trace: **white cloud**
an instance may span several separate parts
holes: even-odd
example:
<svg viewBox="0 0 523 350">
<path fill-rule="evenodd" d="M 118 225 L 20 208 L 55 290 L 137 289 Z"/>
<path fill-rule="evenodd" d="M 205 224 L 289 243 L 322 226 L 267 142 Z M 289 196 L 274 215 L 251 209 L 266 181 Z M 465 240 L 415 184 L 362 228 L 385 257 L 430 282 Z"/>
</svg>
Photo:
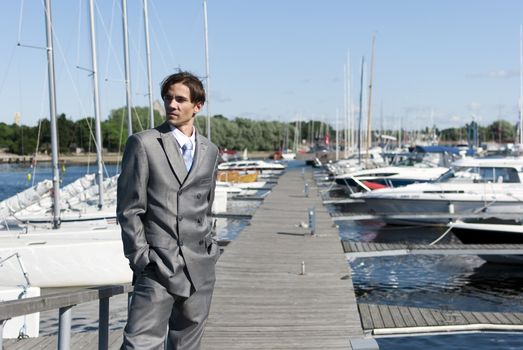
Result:
<svg viewBox="0 0 523 350">
<path fill-rule="evenodd" d="M 516 77 L 520 76 L 519 75 L 519 71 L 517 70 L 512 70 L 498 69 L 500 70 L 489 71 L 491 72 L 470 73 L 466 75 L 467 78 L 480 79 L 484 78 L 491 79 L 508 79 Z"/>
</svg>

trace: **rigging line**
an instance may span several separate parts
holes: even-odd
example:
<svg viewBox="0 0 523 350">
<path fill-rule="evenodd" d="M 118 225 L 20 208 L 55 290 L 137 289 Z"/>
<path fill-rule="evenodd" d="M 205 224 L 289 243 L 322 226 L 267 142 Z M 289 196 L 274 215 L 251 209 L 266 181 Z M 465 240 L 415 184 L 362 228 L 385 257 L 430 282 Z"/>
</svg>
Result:
<svg viewBox="0 0 523 350">
<path fill-rule="evenodd" d="M 44 115 L 44 112 L 45 106 L 44 106 L 46 98 L 44 96 L 47 85 L 47 74 L 43 72 L 44 76 L 41 82 L 43 82 L 41 92 L 40 115 Z M 35 162 L 33 168 L 32 181 L 33 187 L 36 180 L 36 171 L 37 167 L 36 154 L 35 155 Z M 38 132 L 37 145 L 36 152 L 38 152 L 40 137 L 40 128 Z M 39 118 L 39 129 L 43 119 L 46 119 L 44 118 Z"/>
<path fill-rule="evenodd" d="M 63 51 L 62 46 L 59 39 L 56 31 L 54 26 L 54 22 L 52 20 L 51 25 L 51 29 L 53 33 L 53 38 L 56 43 L 57 51 L 61 59 L 63 60 L 65 69 L 67 76 L 70 80 L 75 94 L 80 106 L 83 113 L 81 114 L 85 115 L 87 114 L 84 106 L 80 97 L 80 94 L 77 88 L 76 84 L 72 78 L 72 74 L 69 68 L 68 61 Z M 44 11 L 48 11 L 45 8 L 44 6 Z"/>
<path fill-rule="evenodd" d="M 142 30 L 138 32 L 139 39 L 138 37 L 137 43 L 138 43 L 136 48 L 132 45 L 129 46 L 129 49 L 132 50 L 138 62 L 137 66 L 136 64 L 132 66 L 139 71 L 137 72 L 146 72 L 145 63 L 143 62 L 142 55 L 139 53 L 142 52 L 142 44 L 145 40 L 145 35 Z M 133 81 L 133 87 L 135 88 L 141 85 L 142 74 L 136 74 L 136 78 Z M 143 16 L 140 16 L 140 24 L 135 28 L 144 28 L 145 25 Z M 135 92 L 135 95 L 146 96 L 145 94 Z M 142 10 L 143 12 L 143 7 Z"/>
<path fill-rule="evenodd" d="M 114 21 L 114 6 L 112 11 L 111 18 L 110 31 L 108 31 L 104 20 L 100 10 L 96 1 L 94 1 L 95 8 L 98 15 L 98 19 L 102 26 L 103 32 L 104 33 L 108 43 L 109 50 L 107 50 L 107 63 L 109 60 L 109 54 L 110 52 L 115 59 L 115 63 L 118 69 L 118 71 L 121 77 L 125 76 L 124 75 L 124 71 L 117 58 L 118 56 L 115 51 L 114 45 L 112 43 L 112 39 L 110 33 L 112 33 L 112 29 Z M 107 76 L 108 69 L 107 67 L 106 76 Z M 121 79 L 123 82 L 123 78 Z"/>
<path fill-rule="evenodd" d="M 8 75 L 10 71 L 11 63 L 12 63 L 15 52 L 15 51 L 18 46 L 14 45 L 12 49 L 4 75 L 2 80 L 0 83 L 0 94 L 1 94 L 5 83 L 7 79 Z"/>
<path fill-rule="evenodd" d="M 77 21 L 78 25 L 77 30 L 77 40 L 76 59 L 76 66 L 81 66 L 80 63 L 80 41 L 81 43 L 80 37 L 82 21 L 81 22 L 82 16 L 82 8 L 81 3 L 80 6 L 78 8 L 78 16 Z"/>
<path fill-rule="evenodd" d="M 121 148 L 122 144 L 122 140 L 124 125 L 125 113 L 122 113 L 121 120 L 120 131 L 117 158 L 116 170 L 116 174 L 119 174 L 120 160 Z"/>
<path fill-rule="evenodd" d="M 21 37 L 22 23 L 24 21 L 22 21 L 24 5 L 24 0 L 21 0 L 21 3 L 19 15 L 19 19 L 18 34 L 18 38 L 17 42 L 19 45 L 21 41 Z"/>
<path fill-rule="evenodd" d="M 72 74 L 69 68 L 68 61 L 63 51 L 62 46 L 54 29 L 54 25 L 52 22 L 51 25 L 54 35 L 54 39 L 55 39 L 59 54 L 65 64 L 64 63 L 65 70 L 73 88 L 73 90 L 79 102 L 80 109 L 83 111 L 82 115 L 87 115 L 85 108 L 83 104 L 76 84 L 72 78 Z M 101 150 L 101 146 L 95 138 L 93 141 L 96 148 Z M 89 125 L 90 134 L 94 139 L 94 135 L 91 127 Z M 103 158 L 102 161 L 103 164 Z"/>
<path fill-rule="evenodd" d="M 110 29 L 108 37 L 109 39 L 108 46 L 112 48 L 112 41 L 111 43 L 112 37 L 113 28 L 115 9 L 115 0 L 112 1 L 111 14 Z M 106 56 L 105 63 L 106 61 L 105 74 L 105 80 L 108 80 L 109 65 L 110 57 L 110 50 L 106 50 Z M 98 13 L 99 13 L 99 10 L 95 0 L 95 6 Z"/>
<path fill-rule="evenodd" d="M 151 36 L 153 43 L 156 47 L 158 52 L 161 53 L 162 51 L 160 46 L 156 39 L 155 35 L 154 28 L 150 27 L 150 30 L 153 35 L 151 35 Z M 165 60 L 164 55 L 160 54 L 159 56 L 161 61 L 162 61 L 164 67 L 169 67 L 169 66 Z"/>
<path fill-rule="evenodd" d="M 164 29 L 164 25 L 162 25 L 162 21 L 161 21 L 156 7 L 153 0 L 150 3 L 154 14 L 156 19 L 156 23 L 160 23 L 159 24 L 160 31 L 166 44 L 167 50 L 169 53 L 171 57 L 170 57 L 172 62 L 175 62 L 175 56 L 169 41 L 166 33 Z"/>
<path fill-rule="evenodd" d="M 37 163 L 37 158 L 40 140 L 41 130 L 42 119 L 40 119 L 38 125 L 37 141 L 36 146 L 33 164 L 32 184 L 30 185 L 34 187 L 36 171 Z"/>
<path fill-rule="evenodd" d="M 134 106 L 132 106 L 133 111 L 138 122 L 140 129 L 140 131 L 143 131 L 144 130 L 142 125 L 141 120 L 136 107 Z"/>
</svg>

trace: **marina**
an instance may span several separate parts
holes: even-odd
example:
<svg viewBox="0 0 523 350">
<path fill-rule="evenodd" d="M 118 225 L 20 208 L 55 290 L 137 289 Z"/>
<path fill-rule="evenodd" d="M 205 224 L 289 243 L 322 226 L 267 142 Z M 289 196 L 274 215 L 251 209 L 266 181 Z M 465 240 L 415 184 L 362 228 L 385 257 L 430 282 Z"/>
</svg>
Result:
<svg viewBox="0 0 523 350">
<path fill-rule="evenodd" d="M 333 218 L 322 205 L 321 186 L 315 186 L 312 171 L 293 167 L 280 177 L 277 184 L 262 202 L 258 202 L 255 213 L 242 219 L 250 221 L 237 237 L 220 245 L 224 251 L 217 264 L 217 282 L 210 316 L 204 339 L 204 349 L 263 349 L 274 348 L 297 349 L 388 349 L 382 345 L 391 336 L 406 336 L 412 339 L 420 339 L 426 334 L 494 332 L 520 332 L 523 324 L 523 309 L 492 311 L 479 308 L 475 311 L 440 305 L 398 305 L 362 299 L 358 296 L 361 282 L 352 280 L 359 275 L 358 261 L 364 261 L 410 255 L 458 256 L 484 254 L 522 254 L 523 245 L 461 245 L 447 242 L 434 245 L 422 243 L 371 243 L 342 241 L 344 228 L 333 225 Z M 73 331 L 70 336 L 70 345 L 73 350 L 82 344 L 82 349 L 96 349 L 101 336 L 97 320 L 98 305 L 93 300 L 89 309 L 79 305 L 79 315 L 72 307 L 73 323 L 85 318 L 84 313 L 95 322 L 80 332 Z M 120 345 L 122 328 L 125 322 L 125 307 L 129 286 L 123 285 L 111 300 L 111 309 L 105 341 L 108 349 L 117 349 Z M 29 348 L 54 349 L 59 341 L 54 329 L 50 334 L 30 339 L 17 340 L 3 339 L 3 349 L 24 349 Z M 25 299 L 1 304 L 0 314 L 5 314 L 14 305 L 26 305 Z M 72 300 L 70 295 L 80 292 L 65 292 L 57 299 Z M 58 310 L 43 312 L 55 319 Z M 45 300 L 35 305 L 54 305 Z M 311 222 L 311 208 L 314 208 L 314 220 Z M 314 229 L 308 223 L 315 223 Z M 44 295 L 39 300 L 49 298 Z"/>
<path fill-rule="evenodd" d="M 116 215 L 116 185 L 120 176 L 120 208 L 146 196 L 132 218 L 145 223 L 145 242 L 140 231 L 124 230 L 125 253 L 136 254 L 136 267 L 163 272 L 161 262 L 182 260 L 193 291 L 215 262 L 204 256 L 217 252 L 216 285 L 203 340 L 203 350 L 247 349 L 460 350 L 523 349 L 523 31 L 521 2 L 407 3 L 372 2 L 296 3 L 261 1 L 220 3 L 204 0 L 172 4 L 168 1 L 43 0 L 41 6 L 6 1 L 0 12 L 3 21 L 0 151 L 0 349 L 119 349 L 132 291 L 132 272 L 123 253 L 122 234 Z M 120 175 L 122 156 L 128 161 L 135 134 L 165 123 L 161 139 L 151 138 L 138 162 Z M 176 144 L 169 139 L 173 126 L 197 143 L 177 139 L 185 165 L 173 162 Z M 176 71 L 195 80 L 168 85 Z M 187 189 L 174 185 L 165 173 L 171 168 L 181 185 L 188 178 Z M 215 149 L 207 139 L 218 148 L 216 184 L 211 175 Z M 145 255 L 127 245 L 136 238 Z M 137 183 L 147 186 L 145 191 L 131 191 Z M 206 161 L 206 146 L 212 146 L 213 156 Z M 156 170 L 163 153 L 170 159 Z M 161 275 L 176 280 L 176 272 Z"/>
</svg>

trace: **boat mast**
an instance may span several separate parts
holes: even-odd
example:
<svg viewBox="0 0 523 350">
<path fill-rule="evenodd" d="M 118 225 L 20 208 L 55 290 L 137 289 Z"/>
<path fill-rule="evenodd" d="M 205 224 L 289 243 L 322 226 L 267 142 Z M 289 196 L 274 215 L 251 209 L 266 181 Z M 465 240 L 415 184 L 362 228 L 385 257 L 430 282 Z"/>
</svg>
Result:
<svg viewBox="0 0 523 350">
<path fill-rule="evenodd" d="M 211 141 L 211 126 L 209 102 L 210 102 L 210 83 L 209 60 L 208 36 L 207 6 L 207 1 L 205 0 L 203 1 L 204 21 L 204 27 L 205 55 L 206 77 L 206 92 L 207 96 L 206 100 L 207 120 L 207 138 Z"/>
<path fill-rule="evenodd" d="M 60 190 L 58 164 L 58 136 L 57 131 L 56 108 L 55 80 L 54 63 L 53 38 L 51 7 L 51 0 L 45 0 L 45 12 L 46 34 L 48 69 L 49 98 L 50 114 L 51 139 L 52 157 L 53 189 L 53 228 L 57 230 L 60 226 Z"/>
<path fill-rule="evenodd" d="M 148 14 L 148 0 L 143 0 L 144 27 L 145 31 L 146 56 L 147 65 L 148 85 L 149 110 L 149 118 L 150 116 L 149 124 L 150 128 L 154 128 L 154 111 L 153 106 L 152 77 L 152 73 L 150 53 L 149 33 Z"/>
<path fill-rule="evenodd" d="M 102 152 L 102 140 L 101 131 L 99 94 L 98 73 L 96 49 L 96 41 L 94 15 L 94 0 L 89 0 L 90 31 L 92 63 L 92 71 L 93 91 L 94 101 L 95 123 L 96 151 L 97 149 L 97 177 L 99 189 L 99 199 L 98 208 L 103 209 L 103 175 Z"/>
<path fill-rule="evenodd" d="M 339 161 L 339 110 L 337 107 L 336 112 L 336 134 L 335 132 L 336 144 L 335 153 L 336 157 L 336 161 Z"/>
<path fill-rule="evenodd" d="M 369 81 L 368 89 L 369 89 L 368 103 L 367 116 L 367 129 L 366 152 L 366 161 L 369 157 L 369 149 L 371 146 L 372 141 L 371 122 L 371 116 L 372 94 L 373 75 L 374 65 L 374 53 L 375 41 L 375 37 L 373 34 L 372 42 L 371 61 Z"/>
<path fill-rule="evenodd" d="M 519 140 L 520 148 L 523 143 L 523 27 L 521 24 L 519 27 Z"/>
<path fill-rule="evenodd" d="M 132 127 L 132 121 L 131 98 L 130 73 L 129 57 L 128 34 L 127 8 L 127 0 L 122 0 L 122 11 L 123 33 L 124 59 L 125 78 L 126 96 L 127 116 L 128 132 L 128 136 L 131 136 L 133 134 Z"/>
<path fill-rule="evenodd" d="M 357 138 L 358 160 L 358 164 L 361 164 L 361 126 L 362 122 L 363 102 L 363 92 L 364 88 L 363 87 L 364 80 L 365 60 L 362 56 L 361 65 L 360 90 L 359 103 L 359 116 L 358 121 Z"/>
</svg>

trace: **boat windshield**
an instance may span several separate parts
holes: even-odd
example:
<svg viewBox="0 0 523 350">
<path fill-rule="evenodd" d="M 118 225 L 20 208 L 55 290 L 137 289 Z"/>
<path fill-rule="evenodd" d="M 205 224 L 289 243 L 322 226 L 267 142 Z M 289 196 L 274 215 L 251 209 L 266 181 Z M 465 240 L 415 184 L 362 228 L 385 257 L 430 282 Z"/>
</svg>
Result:
<svg viewBox="0 0 523 350">
<path fill-rule="evenodd" d="M 509 183 L 517 183 L 521 182 L 519 177 L 518 172 L 515 168 L 507 167 L 454 167 L 454 168 L 441 175 L 435 182 L 486 182 Z"/>
</svg>

